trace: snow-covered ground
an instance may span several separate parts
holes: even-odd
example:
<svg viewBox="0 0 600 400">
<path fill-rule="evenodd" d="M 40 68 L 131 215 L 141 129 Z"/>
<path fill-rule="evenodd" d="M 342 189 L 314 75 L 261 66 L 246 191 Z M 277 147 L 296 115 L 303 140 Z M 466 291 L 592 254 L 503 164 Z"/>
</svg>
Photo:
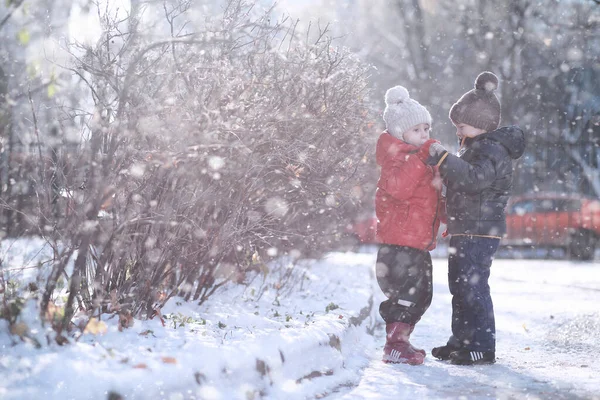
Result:
<svg viewBox="0 0 600 400">
<path fill-rule="evenodd" d="M 377 360 L 384 339 L 383 332 L 379 331 L 374 359 L 364 371 L 358 385 L 330 398 L 357 399 L 449 398 L 550 399 L 600 399 L 600 263 L 574 263 L 562 261 L 495 260 L 492 269 L 491 285 L 496 315 L 497 331 L 497 362 L 494 366 L 459 367 L 427 357 L 424 365 L 419 367 L 384 365 Z M 450 332 L 450 295 L 447 288 L 445 259 L 435 259 L 434 264 L 434 297 L 432 305 L 413 334 L 413 344 L 428 349 L 436 345 L 444 344 Z"/>
<path fill-rule="evenodd" d="M 387 365 L 379 362 L 384 340 L 383 324 L 376 311 L 382 295 L 375 285 L 373 273 L 375 252 L 361 253 L 331 253 L 323 260 L 273 266 L 265 281 L 261 275 L 246 286 L 231 286 L 220 292 L 207 304 L 199 306 L 174 299 L 161 311 L 167 316 L 165 328 L 158 320 L 137 321 L 133 327 L 123 332 L 118 331 L 116 318 L 106 318 L 97 326 L 96 335 L 86 334 L 64 347 L 45 345 L 40 350 L 8 334 L 6 323 L 0 320 L 0 399 L 301 399 L 310 398 L 345 399 L 488 399 L 600 399 L 600 308 L 600 263 L 577 263 L 543 260 L 496 260 L 492 268 L 491 284 L 497 319 L 497 364 L 490 366 L 468 367 L 453 366 L 428 356 L 423 366 Z M 446 260 L 438 257 L 434 262 L 434 297 L 432 305 L 413 334 L 413 344 L 426 349 L 444 343 L 450 332 L 450 298 L 446 281 Z M 36 243 L 6 245 L 6 240 L 0 247 L 5 269 L 32 266 L 45 254 L 35 249 Z M 35 332 L 34 310 L 30 306 L 24 316 L 33 330 L 31 335 L 43 338 L 43 331 Z M 292 267 L 295 284 L 279 287 Z"/>
</svg>

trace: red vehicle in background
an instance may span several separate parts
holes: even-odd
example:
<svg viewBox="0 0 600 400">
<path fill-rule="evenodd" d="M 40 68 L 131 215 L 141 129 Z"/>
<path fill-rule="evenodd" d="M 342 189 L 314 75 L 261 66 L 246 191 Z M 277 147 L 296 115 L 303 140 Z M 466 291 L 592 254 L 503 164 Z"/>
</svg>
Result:
<svg viewBox="0 0 600 400">
<path fill-rule="evenodd" d="M 519 196 L 513 196 L 507 205 L 507 232 L 501 243 L 502 246 L 509 246 L 515 248 L 562 248 L 574 260 L 592 260 L 600 239 L 600 200 L 579 195 L 558 193 L 545 193 L 541 192 Z M 376 244 L 376 232 L 377 220 L 375 216 L 367 216 L 358 220 L 348 227 L 347 231 L 360 244 Z"/>
<path fill-rule="evenodd" d="M 556 193 L 536 193 L 528 195 L 512 197 L 507 208 L 507 235 L 502 241 L 502 245 L 536 247 L 562 247 L 572 259 L 581 260 L 592 260 L 600 237 L 600 203 L 598 199 L 589 198 L 579 195 Z"/>
</svg>

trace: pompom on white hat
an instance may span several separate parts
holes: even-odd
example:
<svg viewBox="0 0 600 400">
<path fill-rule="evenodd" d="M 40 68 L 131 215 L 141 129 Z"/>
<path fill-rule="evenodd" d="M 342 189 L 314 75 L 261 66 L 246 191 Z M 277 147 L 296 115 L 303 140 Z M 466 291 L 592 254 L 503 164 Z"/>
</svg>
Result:
<svg viewBox="0 0 600 400">
<path fill-rule="evenodd" d="M 383 118 L 386 124 L 387 131 L 393 136 L 402 140 L 402 134 L 414 126 L 423 123 L 429 124 L 431 127 L 432 120 L 431 116 L 427 109 L 415 100 L 410 98 L 408 90 L 404 87 L 399 85 L 386 90 L 385 99 L 386 107 L 383 114 Z"/>
</svg>

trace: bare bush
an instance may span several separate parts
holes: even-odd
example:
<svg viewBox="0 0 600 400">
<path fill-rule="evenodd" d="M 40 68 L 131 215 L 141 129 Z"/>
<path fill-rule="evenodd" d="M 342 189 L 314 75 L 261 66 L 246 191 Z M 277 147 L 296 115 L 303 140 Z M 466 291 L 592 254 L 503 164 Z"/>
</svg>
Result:
<svg viewBox="0 0 600 400">
<path fill-rule="evenodd" d="M 95 48 L 86 50 L 73 69 L 87 84 L 96 107 L 87 140 L 76 154 L 71 154 L 64 174 L 65 192 L 73 195 L 70 214 L 64 224 L 65 257 L 77 250 L 63 325 L 66 329 L 78 302 L 87 310 L 129 309 L 135 315 L 153 317 L 170 296 L 179 295 L 202 302 L 227 280 L 243 281 L 247 270 L 265 268 L 266 261 L 280 255 L 315 256 L 335 248 L 361 201 L 366 172 L 365 157 L 372 144 L 372 133 L 365 128 L 369 117 L 366 67 L 345 50 L 334 47 L 325 27 L 300 35 L 290 19 L 273 21 L 270 12 L 259 15 L 245 1 L 231 0 L 221 18 L 204 21 L 194 33 L 181 30 L 177 22 L 194 11 L 189 2 L 163 8 L 170 37 L 146 36 L 139 9 L 134 8 L 125 31 L 122 22 L 105 17 L 105 35 Z M 48 280 L 42 304 L 43 313 L 65 264 L 57 261 Z"/>
</svg>

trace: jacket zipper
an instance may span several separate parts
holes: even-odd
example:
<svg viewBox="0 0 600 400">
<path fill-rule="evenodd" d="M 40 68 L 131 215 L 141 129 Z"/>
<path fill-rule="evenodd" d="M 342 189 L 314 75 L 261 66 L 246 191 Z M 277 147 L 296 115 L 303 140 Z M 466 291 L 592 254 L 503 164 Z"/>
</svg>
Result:
<svg viewBox="0 0 600 400">
<path fill-rule="evenodd" d="M 440 200 L 440 196 L 436 189 L 436 194 L 438 194 L 437 198 L 435 215 L 433 220 L 431 230 L 432 234 L 432 238 L 426 249 L 429 251 L 431 246 L 432 246 L 435 241 L 436 237 L 435 228 L 437 217 L 438 219 Z"/>
</svg>

